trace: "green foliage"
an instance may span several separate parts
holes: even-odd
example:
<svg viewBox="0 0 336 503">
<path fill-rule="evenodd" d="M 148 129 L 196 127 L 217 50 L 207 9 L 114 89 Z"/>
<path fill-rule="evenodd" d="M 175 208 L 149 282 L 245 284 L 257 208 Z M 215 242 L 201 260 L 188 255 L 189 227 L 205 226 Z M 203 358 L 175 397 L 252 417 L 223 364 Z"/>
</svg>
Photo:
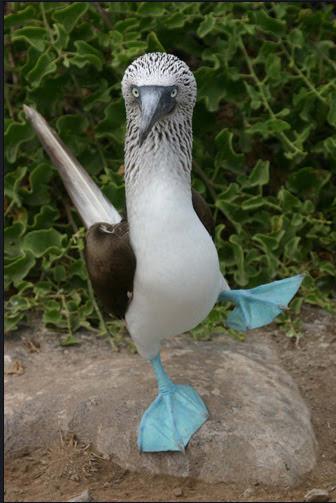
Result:
<svg viewBox="0 0 336 503">
<path fill-rule="evenodd" d="M 83 262 L 83 230 L 76 214 L 71 210 L 61 182 L 23 114 L 22 103 L 35 106 L 59 133 L 107 195 L 121 209 L 124 203 L 122 171 L 125 114 L 120 89 L 120 82 L 126 66 L 136 57 L 147 51 L 163 50 L 177 54 L 188 63 L 196 75 L 199 92 L 194 117 L 194 185 L 210 203 L 216 218 L 216 242 L 223 270 L 232 286 L 249 287 L 300 272 L 307 273 L 301 293 L 305 301 L 332 309 L 335 292 L 335 270 L 336 76 L 335 18 L 330 5 L 259 3 L 172 2 L 168 3 L 95 2 L 8 2 L 5 23 L 5 62 L 6 80 L 5 157 L 7 163 L 5 181 L 5 242 L 6 329 L 14 331 L 32 309 L 42 311 L 45 324 L 68 329 L 69 336 L 62 344 L 76 344 L 74 333 L 80 326 L 107 330 L 92 294 Z M 221 325 L 225 308 L 217 307 L 205 327 L 212 330 Z M 298 313 L 303 298 L 298 297 L 295 309 Z"/>
</svg>

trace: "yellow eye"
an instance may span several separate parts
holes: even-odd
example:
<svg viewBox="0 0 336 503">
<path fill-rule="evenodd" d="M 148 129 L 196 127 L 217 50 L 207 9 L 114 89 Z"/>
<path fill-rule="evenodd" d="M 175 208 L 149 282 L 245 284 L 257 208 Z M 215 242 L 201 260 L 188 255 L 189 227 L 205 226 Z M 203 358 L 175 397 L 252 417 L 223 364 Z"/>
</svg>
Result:
<svg viewBox="0 0 336 503">
<path fill-rule="evenodd" d="M 171 92 L 170 94 L 172 98 L 175 98 L 177 95 L 177 88 L 174 88 Z"/>
<path fill-rule="evenodd" d="M 139 90 L 135 87 L 132 88 L 132 93 L 134 97 L 138 98 L 139 96 Z"/>
</svg>

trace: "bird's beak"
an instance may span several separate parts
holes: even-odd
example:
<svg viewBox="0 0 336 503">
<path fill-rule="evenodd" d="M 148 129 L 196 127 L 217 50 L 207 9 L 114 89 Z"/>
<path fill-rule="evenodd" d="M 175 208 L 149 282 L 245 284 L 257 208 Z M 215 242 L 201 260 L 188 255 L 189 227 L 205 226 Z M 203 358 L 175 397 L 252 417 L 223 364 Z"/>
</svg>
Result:
<svg viewBox="0 0 336 503">
<path fill-rule="evenodd" d="M 155 123 L 163 117 L 171 112 L 175 106 L 175 99 L 171 97 L 172 86 L 139 86 L 139 100 L 141 111 L 141 119 L 139 131 L 139 146 L 142 145 Z"/>
</svg>

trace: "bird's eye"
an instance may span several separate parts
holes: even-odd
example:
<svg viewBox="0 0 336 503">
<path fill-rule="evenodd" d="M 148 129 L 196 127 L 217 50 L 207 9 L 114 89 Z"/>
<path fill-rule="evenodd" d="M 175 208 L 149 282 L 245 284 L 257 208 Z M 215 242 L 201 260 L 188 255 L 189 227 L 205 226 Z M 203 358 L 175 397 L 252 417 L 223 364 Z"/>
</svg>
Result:
<svg viewBox="0 0 336 503">
<path fill-rule="evenodd" d="M 138 98 L 139 96 L 139 90 L 135 87 L 132 88 L 132 93 L 134 97 Z"/>
<path fill-rule="evenodd" d="M 174 98 L 177 96 L 177 88 L 175 88 L 171 91 L 170 95 L 173 99 Z"/>
</svg>

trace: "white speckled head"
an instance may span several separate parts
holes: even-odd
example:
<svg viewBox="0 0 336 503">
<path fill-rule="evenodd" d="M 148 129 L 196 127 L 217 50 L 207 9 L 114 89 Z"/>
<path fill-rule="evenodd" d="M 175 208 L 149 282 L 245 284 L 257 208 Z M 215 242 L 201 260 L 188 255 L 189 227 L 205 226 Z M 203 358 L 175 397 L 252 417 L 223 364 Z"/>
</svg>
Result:
<svg viewBox="0 0 336 503">
<path fill-rule="evenodd" d="M 154 53 L 148 53 L 138 58 L 129 65 L 124 74 L 122 82 L 122 93 L 125 100 L 126 108 L 134 102 L 134 98 L 132 94 L 132 86 L 175 86 L 178 88 L 177 99 L 177 103 L 192 110 L 196 101 L 197 87 L 195 78 L 188 65 L 177 57 L 173 55 L 165 53 L 156 52 Z"/>
<path fill-rule="evenodd" d="M 174 165 L 180 174 L 185 174 L 190 179 L 192 140 L 192 115 L 196 99 L 197 89 L 195 77 L 185 62 L 172 54 L 158 53 L 148 53 L 138 58 L 126 69 L 122 82 L 122 93 L 125 101 L 127 120 L 127 128 L 125 142 L 125 163 L 126 187 L 131 180 L 137 179 L 140 172 L 144 173 L 165 160 L 165 166 L 168 158 L 174 157 Z M 148 170 L 143 169 L 146 164 Z"/>
</svg>

